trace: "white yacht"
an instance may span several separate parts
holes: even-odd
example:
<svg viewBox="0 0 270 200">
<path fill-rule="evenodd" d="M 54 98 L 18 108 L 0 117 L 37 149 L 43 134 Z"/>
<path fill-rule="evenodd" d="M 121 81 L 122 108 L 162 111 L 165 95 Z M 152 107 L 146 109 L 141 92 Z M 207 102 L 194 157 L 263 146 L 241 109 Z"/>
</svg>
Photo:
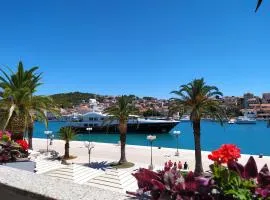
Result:
<svg viewBox="0 0 270 200">
<path fill-rule="evenodd" d="M 72 120 L 73 119 L 72 117 L 69 121 L 68 125 L 76 130 L 80 133 L 85 133 L 87 132 L 86 128 L 91 127 L 93 132 L 118 132 L 118 124 L 119 124 L 117 120 L 111 121 L 109 121 L 109 115 L 103 114 L 105 113 L 97 112 L 93 111 L 80 116 L 79 120 L 76 119 L 76 121 Z M 140 132 L 144 133 L 148 132 L 159 133 L 167 133 L 175 126 L 180 122 L 172 119 L 155 119 L 145 118 L 135 115 L 130 115 L 127 124 L 129 133 L 130 132 Z"/>
<path fill-rule="evenodd" d="M 245 116 L 239 116 L 237 119 L 236 124 L 256 124 L 256 119 L 252 119 Z"/>
<path fill-rule="evenodd" d="M 236 124 L 256 124 L 256 113 L 252 111 L 245 111 L 244 114 L 244 116 L 239 116 L 236 121 Z"/>
</svg>

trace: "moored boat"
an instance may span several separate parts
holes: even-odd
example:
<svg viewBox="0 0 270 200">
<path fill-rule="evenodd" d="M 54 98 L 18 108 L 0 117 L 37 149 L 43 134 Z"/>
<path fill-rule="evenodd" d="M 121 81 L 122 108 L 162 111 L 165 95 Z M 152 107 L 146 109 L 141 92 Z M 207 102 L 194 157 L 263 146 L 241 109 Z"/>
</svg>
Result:
<svg viewBox="0 0 270 200">
<path fill-rule="evenodd" d="M 233 119 L 233 118 L 229 120 L 228 123 L 229 124 L 235 124 L 236 123 L 236 119 Z"/>
<path fill-rule="evenodd" d="M 236 124 L 256 124 L 256 113 L 254 112 L 248 111 L 250 112 L 245 111 L 244 114 L 244 116 L 239 116 L 236 121 Z"/>
<path fill-rule="evenodd" d="M 256 119 L 252 119 L 244 116 L 245 117 L 241 116 L 237 118 L 236 124 L 256 124 Z"/>
<path fill-rule="evenodd" d="M 93 128 L 92 129 L 92 132 L 100 132 L 113 133 L 118 132 L 118 122 L 117 120 L 111 121 L 109 121 L 109 116 L 100 112 L 90 112 L 81 116 L 79 120 L 74 121 L 70 120 L 68 124 L 68 126 L 72 127 L 74 129 L 79 133 L 86 133 L 89 131 L 85 130 L 89 127 Z M 172 119 L 155 119 L 143 118 L 139 116 L 135 115 L 130 115 L 128 120 L 127 125 L 128 132 L 139 133 L 170 133 L 168 132 L 180 122 Z"/>
<path fill-rule="evenodd" d="M 181 122 L 189 122 L 190 120 L 190 115 L 183 115 L 180 119 Z"/>
</svg>

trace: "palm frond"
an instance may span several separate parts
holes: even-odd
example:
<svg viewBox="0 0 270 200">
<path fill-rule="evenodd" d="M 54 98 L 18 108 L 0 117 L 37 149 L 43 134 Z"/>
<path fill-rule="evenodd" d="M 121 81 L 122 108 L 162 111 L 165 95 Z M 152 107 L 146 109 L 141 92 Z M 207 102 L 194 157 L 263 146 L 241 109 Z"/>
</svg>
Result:
<svg viewBox="0 0 270 200">
<path fill-rule="evenodd" d="M 256 12 L 257 12 L 262 3 L 262 0 L 258 0 L 257 5 L 255 11 Z"/>
<path fill-rule="evenodd" d="M 203 78 L 200 79 L 195 79 L 191 82 L 185 85 L 181 85 L 179 91 L 170 92 L 178 96 L 178 98 L 171 98 L 172 105 L 169 112 L 187 112 L 191 115 L 191 120 L 199 120 L 204 116 L 209 115 L 219 119 L 223 119 L 225 117 L 225 113 L 220 105 L 217 101 L 212 98 L 218 96 L 223 96 L 216 86 L 210 86 L 206 84 Z"/>
<path fill-rule="evenodd" d="M 73 140 L 75 136 L 75 131 L 70 127 L 62 127 L 59 132 L 59 135 L 60 139 L 67 141 Z"/>
</svg>

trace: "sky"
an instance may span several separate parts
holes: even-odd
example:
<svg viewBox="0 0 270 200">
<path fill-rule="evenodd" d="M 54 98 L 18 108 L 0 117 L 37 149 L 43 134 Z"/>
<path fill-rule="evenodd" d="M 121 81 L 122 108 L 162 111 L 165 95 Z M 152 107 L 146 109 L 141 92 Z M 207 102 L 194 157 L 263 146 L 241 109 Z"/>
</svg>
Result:
<svg viewBox="0 0 270 200">
<path fill-rule="evenodd" d="M 8 66 L 15 69 L 18 62 L 22 60 L 26 68 L 38 65 L 43 73 L 43 83 L 37 94 L 51 94 L 76 91 L 113 95 L 128 94 L 134 94 L 138 96 L 154 96 L 160 98 L 171 98 L 170 92 L 191 81 L 196 78 L 204 77 L 207 84 L 217 86 L 225 95 L 234 96 L 240 96 L 245 92 L 252 92 L 259 96 L 264 92 L 270 92 L 270 2 L 265 0 L 257 13 L 254 12 L 257 0 L 192 0 L 79 0 L 75 1 L 67 0 L 49 0 L 43 1 L 29 0 L 25 1 L 17 0 L 1 1 L 0 12 L 0 67 L 4 68 Z"/>
</svg>

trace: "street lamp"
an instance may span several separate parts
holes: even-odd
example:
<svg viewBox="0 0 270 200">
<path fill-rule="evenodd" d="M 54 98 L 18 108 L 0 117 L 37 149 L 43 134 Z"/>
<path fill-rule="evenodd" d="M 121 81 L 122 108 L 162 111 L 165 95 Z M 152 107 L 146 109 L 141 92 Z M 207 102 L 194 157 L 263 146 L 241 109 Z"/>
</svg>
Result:
<svg viewBox="0 0 270 200">
<path fill-rule="evenodd" d="M 153 170 L 154 166 L 153 167 L 152 156 L 152 146 L 153 142 L 156 138 L 156 136 L 154 135 L 149 135 L 148 134 L 147 139 L 150 143 L 151 145 L 151 162 L 149 166 L 149 169 L 152 170 Z"/>
<path fill-rule="evenodd" d="M 86 140 L 84 143 L 85 147 L 88 149 L 89 161 L 89 167 L 90 165 L 90 159 L 91 151 L 94 147 L 94 144 L 90 142 L 90 132 L 92 131 L 92 127 L 87 127 L 86 129 L 88 132 L 88 137 L 89 135 L 88 142 Z"/>
<path fill-rule="evenodd" d="M 88 131 L 89 139 L 90 141 L 90 132 L 92 131 L 92 127 L 87 127 L 86 130 Z"/>
<path fill-rule="evenodd" d="M 49 142 L 48 144 L 49 140 L 49 137 L 52 135 L 52 131 L 47 130 L 45 131 L 44 132 L 44 133 L 47 137 L 47 152 L 48 154 L 48 150 Z"/>
<path fill-rule="evenodd" d="M 179 139 L 178 141 L 179 135 L 182 133 L 179 131 L 175 131 L 177 130 L 173 131 L 173 133 L 176 137 L 177 141 L 177 150 L 175 154 L 175 156 L 179 156 L 179 152 L 178 148 L 179 144 Z"/>
<path fill-rule="evenodd" d="M 88 150 L 89 160 L 89 168 L 90 166 L 90 161 L 91 151 L 94 147 L 95 146 L 94 143 L 87 141 L 86 142 L 85 140 L 84 145 Z"/>
<path fill-rule="evenodd" d="M 52 133 L 50 136 L 50 144 L 48 145 L 53 145 L 53 143 L 54 135 Z"/>
</svg>

